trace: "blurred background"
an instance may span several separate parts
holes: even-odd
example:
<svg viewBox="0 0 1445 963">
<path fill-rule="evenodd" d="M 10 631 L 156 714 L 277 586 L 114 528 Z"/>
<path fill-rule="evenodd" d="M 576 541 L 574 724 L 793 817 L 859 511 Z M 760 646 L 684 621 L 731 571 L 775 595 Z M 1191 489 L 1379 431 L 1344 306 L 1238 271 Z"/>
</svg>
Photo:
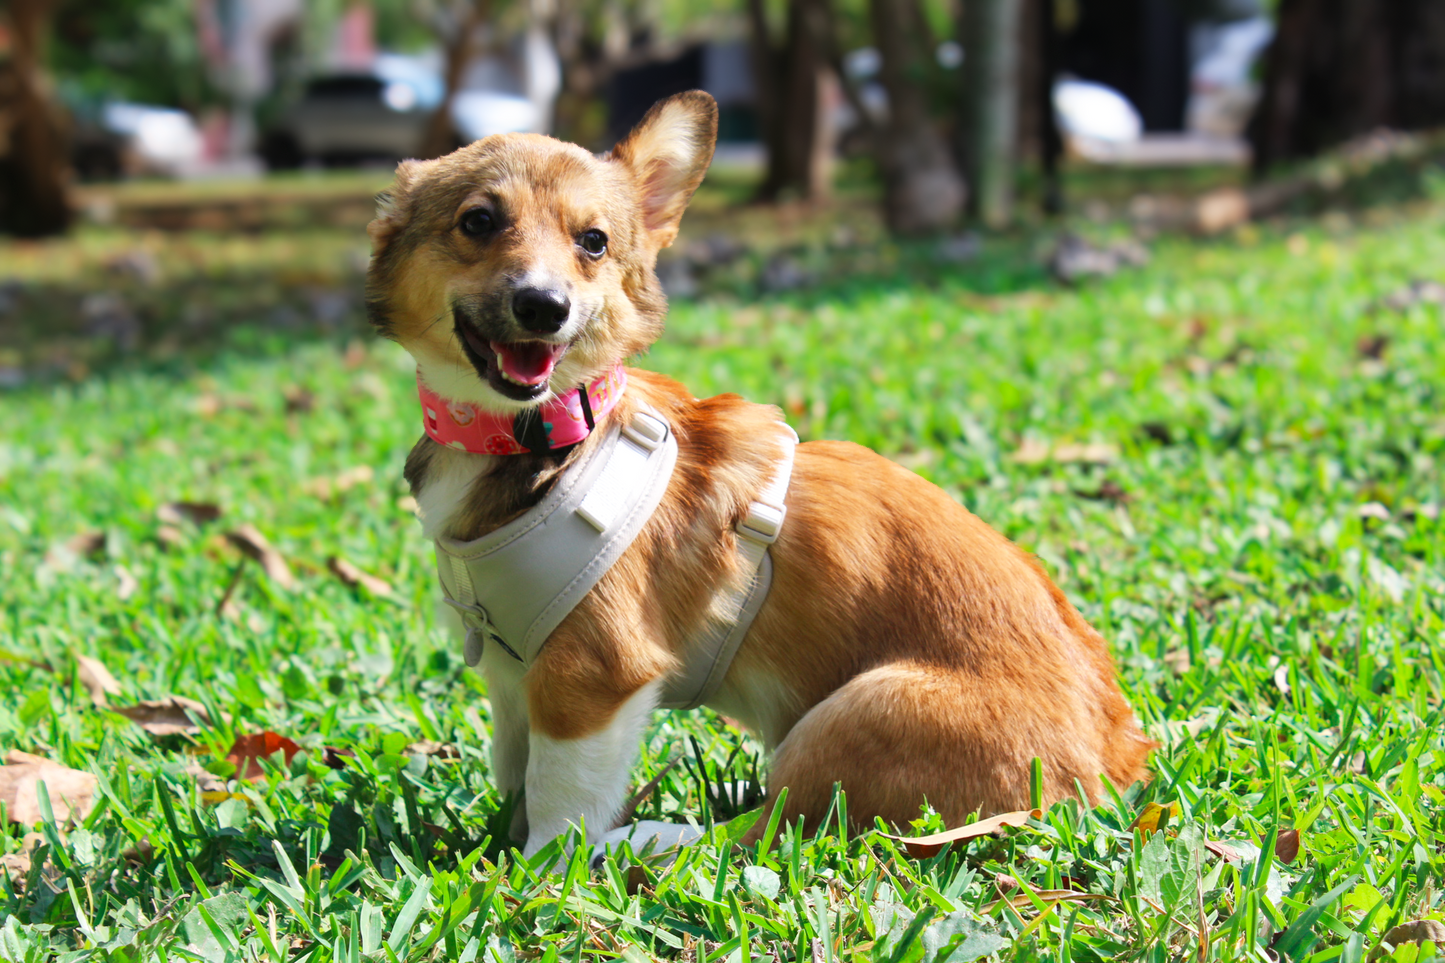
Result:
<svg viewBox="0 0 1445 963">
<path fill-rule="evenodd" d="M 1371 191 L 1398 197 L 1423 190 L 1441 155 L 1434 128 L 1445 123 L 1445 3 L 1429 0 L 12 0 L 0 11 L 0 385 L 83 373 L 109 358 L 139 351 L 163 359 L 242 319 L 275 330 L 358 326 L 370 201 L 401 157 L 435 157 L 490 133 L 534 130 L 605 151 L 658 98 L 693 87 L 711 91 L 721 106 L 721 140 L 713 173 L 660 272 L 672 296 L 788 290 L 841 274 L 898 267 L 943 273 L 994 245 L 1051 238 L 1039 264 L 1064 280 L 1140 262 L 1148 239 L 1162 229 L 1218 233 L 1285 212 L 1356 204 Z M 1110 243 L 1080 240 L 1073 224 L 1123 225 Z"/>
</svg>

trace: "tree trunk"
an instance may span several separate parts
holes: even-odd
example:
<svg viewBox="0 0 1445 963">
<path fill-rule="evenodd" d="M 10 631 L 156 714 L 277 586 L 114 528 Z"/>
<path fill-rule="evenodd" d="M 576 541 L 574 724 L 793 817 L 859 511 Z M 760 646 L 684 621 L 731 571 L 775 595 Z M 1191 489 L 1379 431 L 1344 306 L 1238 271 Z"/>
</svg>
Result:
<svg viewBox="0 0 1445 963">
<path fill-rule="evenodd" d="M 456 18 L 455 31 L 452 36 L 442 38 L 445 47 L 444 96 L 430 118 L 418 150 L 418 158 L 425 159 L 440 157 L 456 149 L 456 137 L 451 117 L 452 103 L 474 51 L 474 42 L 477 29 L 484 23 L 489 12 L 490 0 L 471 0 Z"/>
<path fill-rule="evenodd" d="M 1012 220 L 1018 122 L 1022 0 L 966 0 L 962 18 L 962 45 L 965 51 L 963 105 L 961 129 L 965 174 L 971 186 L 970 212 L 992 228 L 1004 227 Z"/>
<path fill-rule="evenodd" d="M 949 148 L 929 113 L 924 73 L 934 54 L 925 41 L 924 21 L 917 0 L 869 0 L 874 38 L 881 56 L 880 79 L 888 95 L 889 113 L 885 131 L 876 140 L 877 158 L 884 181 L 885 218 L 892 232 L 903 235 L 921 235 L 942 231 L 956 224 L 965 202 L 966 189 Z"/>
<path fill-rule="evenodd" d="M 53 8 L 47 0 L 9 0 L 9 22 L 12 34 L 11 56 L 8 64 L 0 64 L 0 230 L 20 236 L 37 237 L 63 233 L 71 219 L 67 195 L 70 172 L 68 141 L 58 110 L 51 100 L 42 60 Z"/>
<path fill-rule="evenodd" d="M 1281 161 L 1310 156 L 1380 127 L 1419 129 L 1445 124 L 1445 5 L 1437 0 L 1281 0 L 1276 39 L 1266 56 L 1264 93 L 1250 128 L 1257 169 L 1263 170 Z"/>
<path fill-rule="evenodd" d="M 768 153 L 767 174 L 755 197 L 769 203 L 789 194 L 809 201 L 826 197 L 831 188 L 831 140 L 826 129 L 826 99 L 829 81 L 829 64 L 832 41 L 830 0 L 790 0 L 783 44 L 774 45 L 762 0 L 749 0 L 748 6 L 761 128 Z"/>
</svg>

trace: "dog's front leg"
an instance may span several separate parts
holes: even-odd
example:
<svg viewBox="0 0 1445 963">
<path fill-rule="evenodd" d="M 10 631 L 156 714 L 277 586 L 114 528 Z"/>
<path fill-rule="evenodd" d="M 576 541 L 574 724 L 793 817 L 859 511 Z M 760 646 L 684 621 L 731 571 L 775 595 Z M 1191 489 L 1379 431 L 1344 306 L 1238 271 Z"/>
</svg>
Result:
<svg viewBox="0 0 1445 963">
<path fill-rule="evenodd" d="M 556 837 L 566 832 L 570 825 L 585 826 L 589 844 L 608 831 L 625 803 L 630 769 L 644 728 L 659 700 L 662 679 L 654 679 L 625 699 L 607 718 L 586 718 L 586 700 L 579 700 L 576 711 L 554 705 L 541 712 L 533 706 L 526 770 L 526 798 L 529 833 L 524 855 L 531 856 Z"/>
<path fill-rule="evenodd" d="M 512 796 L 516 804 L 509 830 L 510 838 L 520 842 L 527 837 L 528 822 L 524 794 L 529 748 L 529 727 L 523 665 L 496 645 L 485 645 L 480 668 L 486 680 L 493 727 L 491 750 L 493 783 L 500 794 Z"/>
</svg>

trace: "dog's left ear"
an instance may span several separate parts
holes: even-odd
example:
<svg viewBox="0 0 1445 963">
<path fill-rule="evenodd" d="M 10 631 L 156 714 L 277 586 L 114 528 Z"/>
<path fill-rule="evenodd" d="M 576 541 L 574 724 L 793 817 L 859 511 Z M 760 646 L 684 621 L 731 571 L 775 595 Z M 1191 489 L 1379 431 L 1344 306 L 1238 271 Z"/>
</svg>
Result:
<svg viewBox="0 0 1445 963">
<path fill-rule="evenodd" d="M 640 186 L 645 224 L 656 248 L 668 247 L 676 237 L 683 213 L 692 195 L 702 180 L 711 161 L 717 136 L 718 112 L 714 98 L 704 91 L 694 90 L 675 95 L 654 105 L 640 122 L 608 155 L 630 167 Z"/>
</svg>

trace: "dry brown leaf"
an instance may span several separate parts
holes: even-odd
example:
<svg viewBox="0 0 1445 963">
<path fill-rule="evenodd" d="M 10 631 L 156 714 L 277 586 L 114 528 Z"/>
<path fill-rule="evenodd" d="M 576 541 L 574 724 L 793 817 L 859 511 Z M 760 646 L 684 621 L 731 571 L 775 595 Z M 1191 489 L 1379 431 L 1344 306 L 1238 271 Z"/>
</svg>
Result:
<svg viewBox="0 0 1445 963">
<path fill-rule="evenodd" d="M 1243 859 L 1243 854 L 1229 844 L 1221 841 L 1206 840 L 1205 847 L 1208 851 L 1222 858 L 1228 862 L 1237 862 Z"/>
<path fill-rule="evenodd" d="M 140 586 L 135 576 L 123 565 L 118 564 L 112 569 L 117 579 L 116 596 L 121 601 L 127 601 L 139 590 Z"/>
<path fill-rule="evenodd" d="M 165 699 L 143 701 L 134 706 L 119 707 L 112 710 L 130 720 L 146 731 L 156 736 L 187 735 L 199 735 L 202 726 L 212 724 L 208 712 L 202 703 L 185 697 L 170 696 Z"/>
<path fill-rule="evenodd" d="M 1051 449 L 1047 443 L 1031 438 L 1026 438 L 1017 450 L 1009 456 L 1009 460 L 1017 464 L 1038 464 L 1048 460 Z"/>
<path fill-rule="evenodd" d="M 178 501 L 163 504 L 157 508 L 156 514 L 159 521 L 166 524 L 178 526 L 187 523 L 198 526 L 218 519 L 222 514 L 222 510 L 217 504 L 209 503 Z"/>
<path fill-rule="evenodd" d="M 248 524 L 226 533 L 226 538 L 246 555 L 256 561 L 270 579 L 282 587 L 288 589 L 294 586 L 295 580 L 284 558 L 257 529 Z"/>
<path fill-rule="evenodd" d="M 95 557 L 104 552 L 107 539 L 105 532 L 99 530 L 77 534 L 71 537 L 64 542 L 54 546 L 45 553 L 44 564 L 51 569 L 59 571 L 69 571 L 82 559 Z"/>
<path fill-rule="evenodd" d="M 93 797 L 98 781 L 95 775 L 66 767 L 53 761 L 13 749 L 0 767 L 0 800 L 10 821 L 27 827 L 41 820 L 38 783 L 45 782 L 56 823 L 63 824 L 73 816 L 78 820 L 84 819 L 93 806 Z"/>
<path fill-rule="evenodd" d="M 1067 443 L 1055 445 L 1029 438 L 1025 440 L 1008 459 L 1017 464 L 1039 464 L 1050 461 L 1060 464 L 1081 464 L 1104 465 L 1118 458 L 1118 451 L 1114 446 L 1100 443 L 1085 444 Z"/>
<path fill-rule="evenodd" d="M 392 586 L 384 580 L 368 573 L 339 557 L 333 556 L 328 559 L 327 567 L 339 580 L 349 587 L 361 586 L 374 595 L 390 595 L 394 592 Z"/>
<path fill-rule="evenodd" d="M 32 866 L 32 859 L 36 849 L 48 842 L 42 834 L 30 831 L 22 837 L 21 848 L 17 851 L 0 857 L 0 874 L 7 875 L 17 891 L 23 890 Z M 59 870 L 48 862 L 42 871 L 47 878 L 56 879 L 60 876 Z"/>
<path fill-rule="evenodd" d="M 1427 941 L 1435 942 L 1437 949 L 1445 948 L 1445 923 L 1431 919 L 1419 919 L 1402 923 L 1389 930 L 1382 938 L 1382 943 L 1389 944 L 1393 947 L 1398 947 L 1406 943 L 1422 944 Z"/>
<path fill-rule="evenodd" d="M 196 763 L 192 763 L 184 768 L 183 772 L 195 779 L 204 799 L 207 794 L 226 792 L 226 780 Z"/>
<path fill-rule="evenodd" d="M 285 409 L 288 414 L 301 413 L 309 413 L 314 409 L 316 400 L 314 393 L 300 385 L 290 385 L 283 390 L 283 396 L 285 400 Z"/>
<path fill-rule="evenodd" d="M 84 557 L 94 557 L 104 551 L 107 540 L 106 532 L 97 530 L 78 534 L 72 537 L 65 543 L 65 547 L 77 556 Z"/>
<path fill-rule="evenodd" d="M 156 538 L 162 547 L 167 549 L 176 548 L 184 544 L 185 538 L 183 533 L 178 527 L 171 525 L 162 525 L 157 528 Z"/>
<path fill-rule="evenodd" d="M 1276 858 L 1286 864 L 1291 864 L 1298 858 L 1301 846 L 1301 835 L 1298 829 L 1290 829 L 1278 832 L 1275 850 Z"/>
<path fill-rule="evenodd" d="M 83 655 L 77 655 L 77 679 L 85 688 L 89 694 L 93 705 L 102 708 L 107 707 L 109 695 L 119 695 L 122 691 L 121 685 L 99 660 Z"/>
<path fill-rule="evenodd" d="M 943 832 L 920 837 L 903 837 L 886 834 L 880 834 L 901 844 L 909 855 L 916 858 L 925 858 L 936 854 L 953 843 L 965 842 L 995 833 L 1006 827 L 1016 827 L 1025 825 L 1029 819 L 1038 819 L 1043 815 L 1040 809 L 1025 811 L 1018 811 L 1001 814 Z"/>
<path fill-rule="evenodd" d="M 455 759 L 460 758 L 460 752 L 456 746 L 434 740 L 420 740 L 406 746 L 402 753 L 409 755 L 420 755 L 431 756 L 444 759 Z M 340 754 L 346 750 L 334 750 Z"/>
<path fill-rule="evenodd" d="M 1025 909 L 1034 906 L 1033 897 L 1047 904 L 1065 902 L 1081 902 L 1113 899 L 1113 897 L 1103 894 L 1084 893 L 1071 890 L 1035 890 L 1031 898 L 1029 893 L 1019 893 L 994 902 L 985 912 L 991 912 L 1004 902 L 1016 909 Z"/>
</svg>

